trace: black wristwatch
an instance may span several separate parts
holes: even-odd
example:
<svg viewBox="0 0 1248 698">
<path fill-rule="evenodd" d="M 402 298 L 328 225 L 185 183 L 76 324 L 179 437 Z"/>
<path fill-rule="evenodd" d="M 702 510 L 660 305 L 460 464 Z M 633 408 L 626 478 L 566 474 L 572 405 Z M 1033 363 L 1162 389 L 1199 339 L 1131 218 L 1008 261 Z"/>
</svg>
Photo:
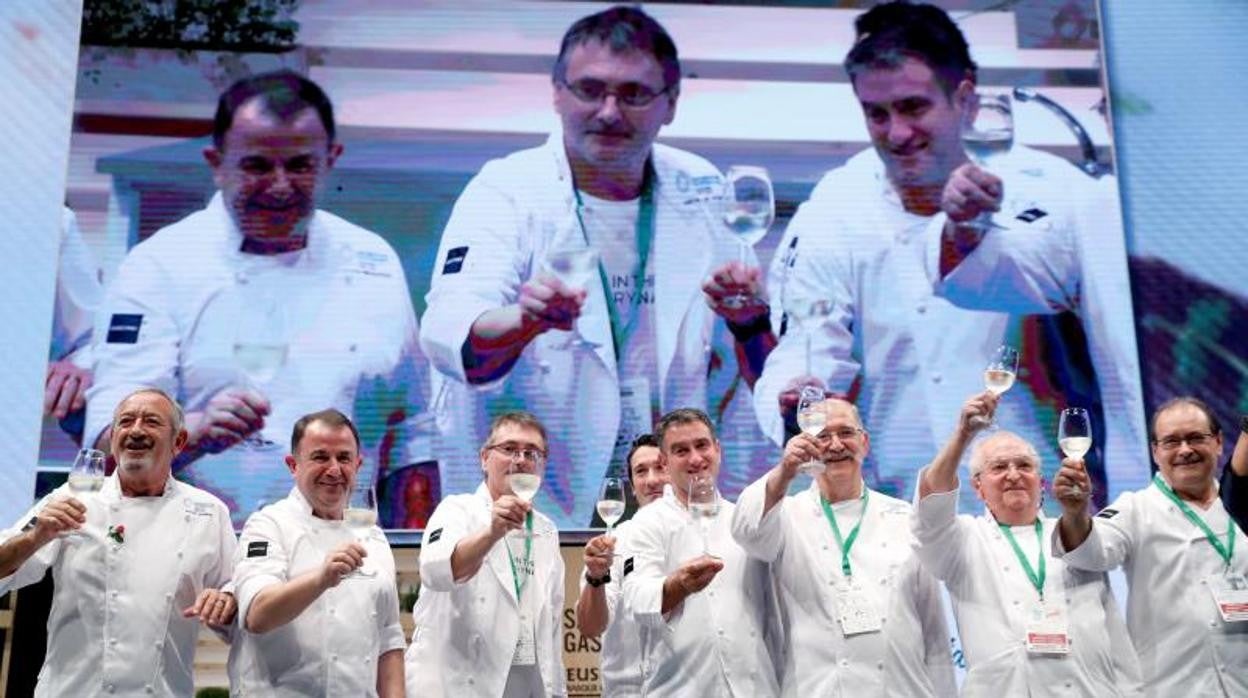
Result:
<svg viewBox="0 0 1248 698">
<path fill-rule="evenodd" d="M 1248 433 L 1248 413 L 1240 416 L 1239 426 L 1241 433 Z"/>
<path fill-rule="evenodd" d="M 611 581 L 611 576 L 609 570 L 603 577 L 596 579 L 592 578 L 586 573 L 585 579 L 588 585 L 595 588 L 599 587 Z"/>
</svg>

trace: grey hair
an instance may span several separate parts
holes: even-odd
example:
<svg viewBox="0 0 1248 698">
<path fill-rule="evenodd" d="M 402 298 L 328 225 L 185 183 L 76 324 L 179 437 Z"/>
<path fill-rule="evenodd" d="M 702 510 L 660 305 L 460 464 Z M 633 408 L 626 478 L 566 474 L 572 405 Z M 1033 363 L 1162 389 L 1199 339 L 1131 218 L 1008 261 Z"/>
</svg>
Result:
<svg viewBox="0 0 1248 698">
<path fill-rule="evenodd" d="M 863 433 L 867 432 L 859 411 L 855 404 L 847 399 L 839 397 L 829 397 L 820 404 L 835 403 L 845 404 L 849 409 L 854 420 L 857 426 Z"/>
<path fill-rule="evenodd" d="M 145 386 L 132 391 L 119 401 L 113 415 L 113 422 L 115 423 L 121 406 L 132 397 L 142 394 L 155 394 L 161 397 L 171 405 L 172 409 L 171 417 L 173 430 L 175 435 L 184 428 L 185 416 L 182 406 L 166 391 L 157 387 Z"/>
<path fill-rule="evenodd" d="M 969 463 L 970 472 L 973 478 L 983 470 L 984 464 L 984 450 L 988 445 L 1002 440 L 1011 439 L 1025 446 L 1027 457 L 1032 460 L 1038 470 L 1041 465 L 1041 460 L 1037 450 L 1031 443 L 1016 433 L 1005 430 L 1001 430 L 992 433 L 987 436 L 977 440 L 972 447 Z"/>
</svg>

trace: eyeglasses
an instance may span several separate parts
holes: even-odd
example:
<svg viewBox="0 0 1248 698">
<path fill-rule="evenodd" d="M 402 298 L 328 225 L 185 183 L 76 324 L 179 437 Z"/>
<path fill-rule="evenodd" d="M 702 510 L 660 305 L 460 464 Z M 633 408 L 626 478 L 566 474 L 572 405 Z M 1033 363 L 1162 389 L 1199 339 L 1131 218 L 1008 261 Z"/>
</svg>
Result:
<svg viewBox="0 0 1248 698">
<path fill-rule="evenodd" d="M 1153 442 L 1163 451 L 1171 451 L 1179 449 L 1183 443 L 1187 443 L 1191 447 L 1200 447 L 1210 443 L 1214 440 L 1214 435 L 1206 432 L 1196 432 L 1181 436 L 1169 436 Z"/>
<path fill-rule="evenodd" d="M 831 443 L 833 436 L 843 443 L 848 442 L 856 438 L 862 433 L 862 429 L 850 427 L 846 427 L 835 430 L 826 430 L 821 432 L 815 437 L 818 443 L 824 445 Z"/>
<path fill-rule="evenodd" d="M 510 443 L 488 446 L 486 450 L 494 450 L 513 461 L 521 461 L 535 465 L 541 465 L 545 460 L 546 454 L 540 450 L 528 447 L 525 447 Z"/>
<path fill-rule="evenodd" d="M 1021 475 L 1030 475 L 1036 472 L 1037 466 L 1033 463 L 1026 461 L 996 461 L 984 465 L 980 472 L 976 473 L 976 476 L 987 474 L 993 477 L 1005 477 L 1011 470 L 1015 470 Z"/>
<path fill-rule="evenodd" d="M 657 91 L 643 83 L 629 82 L 611 88 L 604 81 L 586 78 L 570 82 L 560 80 L 559 83 L 581 102 L 592 105 L 601 105 L 608 95 L 614 96 L 618 104 L 624 107 L 638 109 L 646 107 L 670 90 L 670 85 Z"/>
</svg>

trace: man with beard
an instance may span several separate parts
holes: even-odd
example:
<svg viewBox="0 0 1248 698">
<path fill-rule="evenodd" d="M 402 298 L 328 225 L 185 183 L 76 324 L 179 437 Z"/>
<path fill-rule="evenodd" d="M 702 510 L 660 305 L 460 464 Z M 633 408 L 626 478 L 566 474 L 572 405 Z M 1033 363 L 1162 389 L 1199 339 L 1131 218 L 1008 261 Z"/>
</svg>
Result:
<svg viewBox="0 0 1248 698">
<path fill-rule="evenodd" d="M 416 319 L 401 264 L 393 249 L 381 237 L 317 208 L 328 178 L 344 147 L 336 139 L 332 104 L 318 85 L 289 70 L 245 78 L 224 91 L 217 104 L 212 141 L 202 152 L 219 190 L 204 209 L 156 232 L 128 253 L 105 301 L 107 326 L 97 333 L 95 383 L 89 393 L 87 440 L 108 439 L 102 409 L 136 384 L 160 386 L 182 400 L 187 410 L 188 445 L 175 466 L 181 477 L 218 493 L 230 506 L 238 524 L 260 504 L 284 498 L 288 482 L 274 467 L 284 441 L 298 417 L 330 405 L 349 415 L 358 412 L 376 416 L 365 432 L 373 435 L 395 423 L 397 443 L 372 453 L 376 463 L 398 466 L 429 459 L 430 446 L 412 415 L 427 404 L 427 366 L 419 351 Z M 390 444 L 391 439 L 375 437 L 377 444 Z"/>
<path fill-rule="evenodd" d="M 287 498 L 251 515 L 242 533 L 234 575 L 242 631 L 231 649 L 228 665 L 232 690 L 238 695 L 259 696 L 305 695 L 402 697 L 404 693 L 403 649 L 406 643 L 400 623 L 394 559 L 382 530 L 371 524 L 364 533 L 343 518 L 362 466 L 357 428 L 343 413 L 331 409 L 304 416 L 295 424 L 286 463 L 296 482 Z"/>
<path fill-rule="evenodd" d="M 1122 566 L 1129 586 L 1127 625 L 1140 659 L 1147 696 L 1248 696 L 1248 551 L 1243 543 L 1244 530 L 1236 525 L 1220 500 L 1214 472 L 1223 447 L 1222 430 L 1210 407 L 1194 397 L 1178 397 L 1159 406 L 1152 420 L 1152 454 L 1158 468 L 1151 487 L 1124 494 L 1093 517 L 1088 512 L 1090 481 L 1081 461 L 1066 461 L 1054 480 L 1054 491 L 1064 511 L 1052 537 L 1053 550 L 1068 567 L 1100 572 Z"/>
<path fill-rule="evenodd" d="M 603 698 L 622 698 L 641 695 L 644 670 L 642 666 L 641 637 L 643 630 L 623 606 L 622 583 L 624 558 L 628 555 L 628 538 L 632 526 L 631 520 L 620 523 L 610 534 L 593 537 L 585 546 L 585 572 L 582 578 L 576 612 L 578 630 L 587 637 L 603 636 L 600 663 Z M 651 434 L 643 434 L 634 440 L 627 457 L 629 477 L 640 510 L 660 499 L 668 480 L 666 470 L 661 462 L 657 439 Z"/>
<path fill-rule="evenodd" d="M 741 493 L 733 518 L 733 537 L 755 558 L 769 563 L 775 580 L 785 640 L 781 687 L 784 696 L 951 696 L 955 694 L 952 658 L 938 584 L 915 557 L 908 529 L 911 505 L 865 487 L 861 469 L 871 442 L 852 403 L 832 398 L 816 406 L 827 416 L 824 428 L 816 437 L 803 433 L 790 439 L 777 466 Z M 820 464 L 810 488 L 796 495 L 786 496 L 802 464 Z"/>
<path fill-rule="evenodd" d="M 959 464 L 968 445 L 988 423 L 998 404 L 998 396 L 988 391 L 966 400 L 952 436 L 928 467 L 921 471 L 912 520 L 919 560 L 936 577 L 944 582 L 951 599 L 968 667 L 962 696 L 1139 696 L 1139 664 L 1105 574 L 1077 570 L 1048 549 L 1047 536 L 1057 528 L 1057 521 L 1043 516 L 1040 462 L 1034 446 L 1012 432 L 998 429 L 976 443 L 970 455 L 971 485 L 987 511 L 978 517 L 958 513 Z"/>
<path fill-rule="evenodd" d="M 115 470 L 93 494 L 62 487 L 48 494 L 14 526 L 0 535 L 0 593 L 40 581 L 50 569 L 56 584 L 48 624 L 47 653 L 34 695 L 51 697 L 107 694 L 132 695 L 192 695 L 192 667 L 201 621 L 224 633 L 232 623 L 236 607 L 233 595 L 221 587 L 230 580 L 236 542 L 226 506 L 216 497 L 172 478 L 172 461 L 188 440 L 180 407 L 163 391 L 143 388 L 125 397 L 116 408 L 110 431 Z"/>
<path fill-rule="evenodd" d="M 534 412 L 560 439 L 552 445 L 549 480 L 540 497 L 564 520 L 583 525 L 592 519 L 594 489 L 610 465 L 622 470 L 629 442 L 638 433 L 649 432 L 662 411 L 686 405 L 706 406 L 709 368 L 734 362 L 712 356 L 725 327 L 732 332 L 739 373 L 751 384 L 773 342 L 758 267 L 736 261 L 738 248 L 723 231 L 722 176 L 702 157 L 654 143 L 661 128 L 675 119 L 681 75 L 676 46 L 664 28 L 640 9 L 620 6 L 579 19 L 565 34 L 552 73 L 553 103 L 562 125 L 544 145 L 489 162 L 460 195 L 443 235 L 427 300 L 422 344 L 436 370 L 439 428 L 452 448 L 468 448 L 482 441 L 492 413 L 520 405 Z M 471 468 L 442 472 L 447 491 L 468 490 L 476 478 Z M 472 463 L 471 452 L 438 457 L 444 463 Z M 572 263 L 584 267 L 580 279 L 557 275 Z"/>
</svg>

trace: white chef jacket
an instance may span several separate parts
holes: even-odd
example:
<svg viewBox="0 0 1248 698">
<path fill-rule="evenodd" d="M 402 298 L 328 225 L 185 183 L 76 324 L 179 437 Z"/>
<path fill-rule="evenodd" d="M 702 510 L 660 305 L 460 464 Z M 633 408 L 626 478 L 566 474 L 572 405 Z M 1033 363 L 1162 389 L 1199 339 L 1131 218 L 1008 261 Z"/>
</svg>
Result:
<svg viewBox="0 0 1248 698">
<path fill-rule="evenodd" d="M 316 518 L 302 493 L 294 487 L 288 497 L 249 516 L 241 535 L 235 563 L 234 580 L 238 602 L 239 629 L 227 662 L 232 692 L 235 696 L 377 696 L 378 658 L 389 651 L 405 649 L 405 639 L 400 623 L 394 559 L 389 544 L 379 528 L 373 527 L 366 542 L 365 572 L 376 572 L 372 577 L 345 577 L 337 586 L 327 590 L 291 622 L 260 635 L 246 631 L 244 621 L 256 596 L 264 589 L 321 568 L 327 556 L 342 544 L 358 540 L 343 521 Z"/>
<path fill-rule="evenodd" d="M 50 357 L 53 361 L 68 358 L 79 368 L 90 368 L 92 364 L 90 348 L 94 316 L 104 295 L 99 276 L 99 270 L 88 247 L 83 239 L 72 210 L 64 207 L 59 247 Z"/>
<path fill-rule="evenodd" d="M 938 451 L 958 417 L 966 395 L 984 390 L 983 368 L 1012 325 L 1010 314 L 963 309 L 935 294 L 927 269 L 929 244 L 938 241 L 943 218 L 907 213 L 875 150 L 867 149 L 825 175 L 793 218 L 771 264 L 769 279 L 781 302 L 772 304 L 772 327 L 781 328 L 783 310 L 785 331 L 754 388 L 755 411 L 763 431 L 779 445 L 785 441 L 777 397 L 791 379 L 808 372 L 806 355 L 807 337 L 810 343 L 810 371 L 834 391 L 849 395 L 856 378 L 861 377 L 861 391 L 856 402 L 867 428 L 876 436 L 866 466 L 880 475 L 870 486 L 907 493 L 916 473 Z M 1052 436 L 1039 430 L 1029 392 L 1017 386 L 1003 395 L 996 417 L 1033 443 L 1047 442 Z M 1044 179 L 996 171 L 1005 177 L 1008 196 L 995 220 L 1013 221 L 1033 198 L 1043 199 L 1052 185 Z M 1070 227 L 1070 216 L 1057 210 L 1034 223 L 1036 230 Z M 1056 454 L 1048 462 L 1056 468 Z"/>
<path fill-rule="evenodd" d="M 598 346 L 563 349 L 570 333 L 553 329 L 532 340 L 507 375 L 488 384 L 467 385 L 461 351 L 473 323 L 482 313 L 517 302 L 521 285 L 537 273 L 548 248 L 582 242 L 573 182 L 560 134 L 556 131 L 544 145 L 489 162 L 467 186 L 456 203 L 441 240 L 423 318 L 422 346 L 435 368 L 433 391 L 442 446 L 459 451 L 439 452 L 444 492 L 470 492 L 479 478 L 475 446 L 485 441 L 492 414 L 520 405 L 538 416 L 550 432 L 561 436 L 552 442 L 547 479 L 535 502 L 562 524 L 582 526 L 592 519 L 596 489 L 611 458 L 621 418 L 620 384 L 605 293 L 597 281 L 589 283 L 587 301 L 575 326 L 582 337 Z M 653 147 L 655 223 L 650 262 L 655 279 L 654 345 L 658 364 L 660 410 L 707 405 L 708 366 L 712 348 L 726 332 L 704 300 L 700 284 L 715 265 L 737 258 L 738 248 L 724 231 L 717 212 L 723 177 L 711 164 L 696 155 L 657 144 Z M 736 368 L 730 344 L 723 352 L 723 365 Z"/>
<path fill-rule="evenodd" d="M 921 563 L 947 586 L 969 670 L 963 684 L 963 697 L 1040 696 L 1139 696 L 1139 664 L 1105 574 L 1081 571 L 1065 564 L 1042 544 L 1058 521 L 1041 517 L 1044 532 L 1040 547 L 1047 553 L 1044 592 L 1046 603 L 1065 603 L 1071 652 L 1066 656 L 1029 654 L 1024 643 L 1027 617 L 1039 597 L 1008 541 L 989 512 L 977 517 L 958 515 L 957 490 L 925 496 L 916 503 L 911 520 Z"/>
<path fill-rule="evenodd" d="M 230 579 L 236 542 L 226 506 L 211 494 L 169 478 L 160 497 L 123 497 L 116 475 L 106 478 L 100 491 L 91 495 L 73 494 L 64 485 L 43 498 L 2 536 L 6 540 L 14 536 L 52 499 L 73 496 L 85 503 L 87 520 L 82 536 L 57 538 L 40 549 L 13 574 L 0 581 L 0 593 L 40 581 L 50 568 L 56 587 L 49 616 L 47 650 L 34 695 L 49 698 L 126 695 L 190 696 L 193 691 L 192 666 L 201 626 L 197 618 L 184 618 L 181 611 L 193 605 L 201 590 L 222 588 Z M 121 526 L 121 544 L 107 535 Z"/>
<path fill-rule="evenodd" d="M 764 516 L 766 476 L 741 492 L 732 521 L 734 538 L 750 555 L 771 565 L 784 629 L 784 663 L 781 682 L 783 696 L 894 696 L 902 698 L 955 695 L 956 691 L 947 629 L 937 581 L 921 567 L 912 550 L 913 540 L 909 530 L 910 504 L 870 490 L 866 510 L 850 555 L 851 572 L 858 585 L 870 594 L 883 624 L 882 631 L 844 636 L 837 617 L 838 589 L 845 587 L 841 550 L 823 510 L 818 484 L 780 501 Z M 847 504 L 857 519 L 861 504 L 857 499 Z M 842 536 L 848 536 L 852 528 L 841 527 Z"/>
<path fill-rule="evenodd" d="M 1094 517 L 1091 535 L 1075 550 L 1065 551 L 1056 532 L 1052 535 L 1053 549 L 1069 567 L 1100 571 L 1122 566 L 1128 582 L 1127 625 L 1139 657 L 1147 696 L 1248 696 L 1248 623 L 1223 623 L 1208 588 L 1209 576 L 1223 573 L 1225 565 L 1203 533 L 1154 485 L 1138 491 L 1125 493 Z M 1192 507 L 1224 542 L 1229 517 L 1219 498 L 1205 511 Z M 1237 530 L 1231 569 L 1242 575 L 1248 574 L 1248 549 L 1242 528 Z"/>
<path fill-rule="evenodd" d="M 1113 493 L 1142 487 L 1148 479 L 1147 439 L 1132 301 L 1116 178 L 1091 179 L 1064 159 L 1043 152 L 1022 147 L 1012 150 L 1007 162 L 1030 182 L 1026 187 L 1006 185 L 1007 211 L 1019 211 L 1045 206 L 1044 201 L 1055 201 L 1074 214 L 1075 225 L 1043 225 L 1043 219 L 1030 224 L 998 213 L 992 218 L 997 226 L 943 280 L 940 275 L 940 235 L 928 237 L 927 272 L 936 294 L 965 309 L 1024 314 L 1076 312 L 1081 320 L 1099 385 L 1106 430 L 1102 461 L 1117 475 L 1110 484 Z M 947 217 L 941 212 L 932 225 L 944 226 Z"/>
<path fill-rule="evenodd" d="M 628 544 L 633 524 L 631 519 L 622 523 L 611 532 L 616 539 L 615 554 L 610 571 L 611 581 L 604 585 L 608 615 L 608 626 L 601 639 L 600 668 L 602 687 L 602 698 L 629 698 L 642 696 L 642 679 L 646 671 L 642 664 L 641 637 L 648 629 L 637 622 L 623 604 L 623 589 L 622 584 L 624 559 L 630 555 Z M 580 590 L 584 590 L 588 584 L 583 574 L 580 581 Z"/>
<path fill-rule="evenodd" d="M 706 588 L 689 596 L 665 617 L 662 612 L 663 583 L 667 576 L 685 562 L 704 554 L 699 525 L 677 499 L 671 485 L 666 485 L 662 499 L 642 509 L 633 517 L 628 556 L 624 562 L 623 590 L 625 606 L 648 631 L 642 636 L 643 695 L 652 696 L 736 696 L 747 698 L 780 695 L 772 649 L 777 644 L 774 601 L 767 564 L 753 560 L 732 537 L 733 504 L 721 498 L 718 515 L 710 522 L 708 540 L 711 554 L 723 559 L 724 567 Z"/>
<path fill-rule="evenodd" d="M 564 602 L 564 567 L 555 526 L 546 516 L 534 510 L 532 553 L 534 574 L 522 587 L 523 603 L 518 602 L 507 544 L 518 559 L 524 556 L 524 540 L 505 538 L 494 544 L 478 572 L 467 580 L 455 581 L 451 567 L 451 556 L 459 540 L 490 525 L 492 500 L 483 482 L 473 494 L 444 496 L 425 528 L 420 555 L 421 593 L 412 611 L 415 628 L 406 656 L 407 695 L 434 698 L 495 697 L 502 696 L 523 622 L 534 627 L 536 664 L 547 696 L 566 696 L 561 639 Z"/>
<path fill-rule="evenodd" d="M 397 466 L 429 459 L 432 422 L 414 415 L 427 404 L 427 366 L 419 351 L 416 320 L 402 268 L 393 249 L 380 237 L 324 211 L 317 211 L 309 223 L 307 248 L 277 257 L 241 253 L 243 238 L 218 193 L 205 208 L 158 232 L 130 250 L 108 292 L 103 316 L 109 324 L 96 333 L 96 381 L 88 393 L 87 439 L 107 428 L 114 407 L 128 392 L 145 385 L 167 390 L 189 411 L 199 411 L 221 389 L 246 383 L 232 355 L 237 325 L 257 285 L 282 296 L 289 328 L 287 360 L 274 379 L 261 388 L 273 405 L 263 435 L 278 445 L 265 451 L 236 447 L 200 458 L 182 471 L 179 476 L 215 492 L 230 506 L 237 526 L 261 504 L 283 500 L 289 488 L 289 474 L 279 463 L 297 418 L 331 406 L 356 417 L 368 463 Z M 409 415 L 400 429 L 396 451 L 380 452 L 386 420 L 397 413 Z"/>
</svg>

